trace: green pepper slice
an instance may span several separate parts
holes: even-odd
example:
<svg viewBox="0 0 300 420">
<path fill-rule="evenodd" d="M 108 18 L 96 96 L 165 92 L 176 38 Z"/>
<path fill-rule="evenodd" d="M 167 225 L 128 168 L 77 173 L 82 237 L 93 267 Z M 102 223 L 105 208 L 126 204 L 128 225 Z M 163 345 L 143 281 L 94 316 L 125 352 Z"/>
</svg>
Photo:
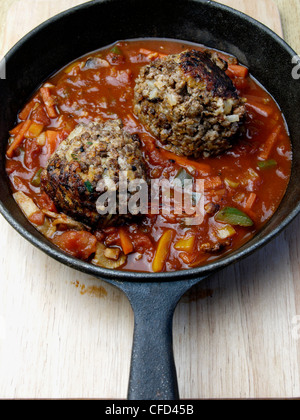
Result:
<svg viewBox="0 0 300 420">
<path fill-rule="evenodd" d="M 116 45 L 109 51 L 115 55 L 123 55 L 123 54 L 120 48 Z"/>
<path fill-rule="evenodd" d="M 36 173 L 31 181 L 31 185 L 33 185 L 35 187 L 39 187 L 41 183 L 41 174 L 43 170 L 41 167 Z"/>
<path fill-rule="evenodd" d="M 230 207 L 226 207 L 218 212 L 215 216 L 215 220 L 218 222 L 224 223 L 235 226 L 248 227 L 250 227 L 254 225 L 254 223 L 250 217 L 239 209 Z"/>
<path fill-rule="evenodd" d="M 84 183 L 86 188 L 89 193 L 92 193 L 93 191 L 93 187 L 90 181 L 88 181 L 88 180 Z"/>
</svg>

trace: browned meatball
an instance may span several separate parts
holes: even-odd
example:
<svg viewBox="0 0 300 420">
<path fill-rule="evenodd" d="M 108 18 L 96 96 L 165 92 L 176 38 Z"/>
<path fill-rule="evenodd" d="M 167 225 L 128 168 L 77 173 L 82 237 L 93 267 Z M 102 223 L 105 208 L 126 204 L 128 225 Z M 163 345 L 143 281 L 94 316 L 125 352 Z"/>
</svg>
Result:
<svg viewBox="0 0 300 420">
<path fill-rule="evenodd" d="M 79 221 L 88 225 L 101 227 L 122 222 L 133 217 L 131 213 L 119 215 L 118 206 L 115 214 L 99 214 L 96 204 L 100 195 L 110 190 L 116 192 L 117 206 L 119 202 L 119 171 L 126 171 L 128 182 L 136 179 L 147 180 L 145 169 L 138 136 L 128 134 L 122 127 L 121 120 L 111 120 L 104 123 L 96 122 L 78 125 L 68 138 L 61 143 L 56 151 L 51 157 L 46 168 L 42 174 L 41 187 L 52 199 L 59 210 Z M 128 192 L 127 200 L 136 191 Z"/>
<path fill-rule="evenodd" d="M 134 110 L 139 119 L 156 138 L 162 143 L 163 147 L 179 155 L 194 157 L 217 155 L 231 148 L 234 140 L 240 130 L 245 114 L 245 106 L 230 78 L 226 75 L 227 63 L 221 59 L 214 53 L 192 50 L 159 59 L 141 69 L 135 85 Z"/>
</svg>

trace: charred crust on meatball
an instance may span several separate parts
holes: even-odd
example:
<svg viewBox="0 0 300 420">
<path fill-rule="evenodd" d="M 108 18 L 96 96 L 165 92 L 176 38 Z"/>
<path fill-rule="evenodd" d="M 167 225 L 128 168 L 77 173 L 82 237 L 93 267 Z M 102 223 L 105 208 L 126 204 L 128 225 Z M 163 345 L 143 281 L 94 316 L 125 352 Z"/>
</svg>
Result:
<svg viewBox="0 0 300 420">
<path fill-rule="evenodd" d="M 149 132 L 159 141 L 158 145 L 178 155 L 198 158 L 218 155 L 230 149 L 236 141 L 241 131 L 246 113 L 244 101 L 239 95 L 231 80 L 225 72 L 228 64 L 216 54 L 206 51 L 187 50 L 179 54 L 174 54 L 158 59 L 141 69 L 134 88 L 134 111 L 136 115 Z"/>
<path fill-rule="evenodd" d="M 186 75 L 195 79 L 198 81 L 205 81 L 207 90 L 211 92 L 213 96 L 217 96 L 227 98 L 233 97 L 238 98 L 237 92 L 230 78 L 225 73 L 228 67 L 227 63 L 216 55 L 206 51 L 202 52 L 200 51 L 193 50 L 185 52 L 180 55 L 181 59 L 180 65 Z"/>
<path fill-rule="evenodd" d="M 59 210 L 90 227 L 105 226 L 112 224 L 120 224 L 133 218 L 133 214 L 119 215 L 117 207 L 117 215 L 100 215 L 97 210 L 96 203 L 101 193 L 108 192 L 112 181 L 116 185 L 117 205 L 118 203 L 118 185 L 120 171 L 126 171 L 128 182 L 136 179 L 148 181 L 142 154 L 139 136 L 127 133 L 123 128 L 121 120 L 111 120 L 104 122 L 92 122 L 88 124 L 80 124 L 75 129 L 59 146 L 55 153 L 51 156 L 46 167 L 41 176 L 41 189 L 49 195 Z M 98 185 L 102 185 L 102 190 Z"/>
</svg>

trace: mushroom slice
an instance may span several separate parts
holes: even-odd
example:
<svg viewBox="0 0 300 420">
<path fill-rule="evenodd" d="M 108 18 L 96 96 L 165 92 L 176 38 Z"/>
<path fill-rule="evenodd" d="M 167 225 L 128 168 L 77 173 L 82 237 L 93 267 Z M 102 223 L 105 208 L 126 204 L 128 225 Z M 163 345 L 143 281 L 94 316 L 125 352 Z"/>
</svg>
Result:
<svg viewBox="0 0 300 420">
<path fill-rule="evenodd" d="M 92 261 L 93 264 L 105 268 L 111 269 L 115 269 L 120 267 L 125 264 L 127 258 L 122 252 L 120 255 L 118 259 L 117 260 L 113 260 L 109 258 L 106 257 L 105 254 L 108 248 L 103 244 L 98 242 L 97 247 L 97 248 L 94 259 Z"/>
<path fill-rule="evenodd" d="M 12 194 L 15 200 L 21 209 L 24 214 L 33 226 L 46 237 L 49 238 L 55 233 L 56 229 L 46 217 L 43 225 L 38 225 L 30 221 L 30 218 L 36 213 L 41 211 L 31 198 L 29 197 L 21 191 Z"/>
<path fill-rule="evenodd" d="M 61 213 L 57 213 L 53 212 L 43 209 L 43 213 L 47 216 L 52 219 L 54 219 L 53 223 L 52 221 L 53 226 L 56 226 L 60 224 L 66 225 L 68 227 L 77 230 L 90 230 L 89 228 L 81 223 L 76 221 L 70 217 L 66 215 Z"/>
</svg>

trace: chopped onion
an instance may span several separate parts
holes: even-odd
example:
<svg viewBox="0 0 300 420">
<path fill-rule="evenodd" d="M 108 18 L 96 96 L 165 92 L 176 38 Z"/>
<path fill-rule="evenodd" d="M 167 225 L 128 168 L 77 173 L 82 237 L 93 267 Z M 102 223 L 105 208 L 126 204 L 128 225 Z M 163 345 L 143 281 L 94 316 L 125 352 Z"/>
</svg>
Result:
<svg viewBox="0 0 300 420">
<path fill-rule="evenodd" d="M 223 228 L 219 229 L 218 228 L 217 234 L 220 239 L 226 239 L 231 237 L 235 235 L 236 234 L 236 230 L 230 225 L 228 225 Z"/>
<path fill-rule="evenodd" d="M 225 117 L 227 121 L 231 123 L 235 122 L 239 122 L 239 115 L 229 115 Z"/>
</svg>

